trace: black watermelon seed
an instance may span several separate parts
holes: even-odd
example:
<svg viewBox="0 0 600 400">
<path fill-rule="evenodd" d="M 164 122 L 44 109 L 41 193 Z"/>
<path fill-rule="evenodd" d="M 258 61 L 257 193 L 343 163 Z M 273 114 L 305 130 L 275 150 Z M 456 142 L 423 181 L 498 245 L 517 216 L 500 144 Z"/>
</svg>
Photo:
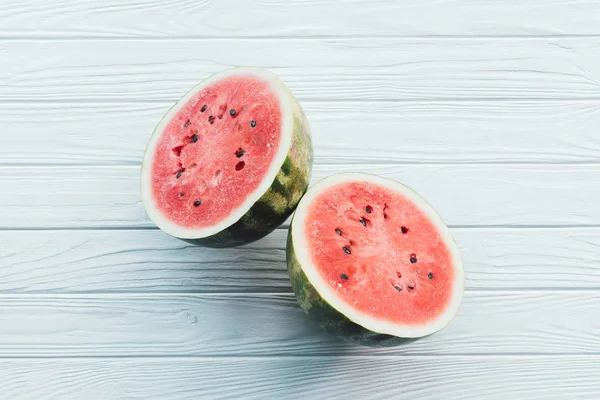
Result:
<svg viewBox="0 0 600 400">
<path fill-rule="evenodd" d="M 180 178 L 182 175 L 183 171 L 179 171 L 176 175 L 176 178 Z"/>
<path fill-rule="evenodd" d="M 342 235 L 342 231 L 340 229 L 336 229 L 335 232 L 339 235 L 341 236 Z"/>
<path fill-rule="evenodd" d="M 252 120 L 250 124 L 253 129 L 256 125 L 256 121 L 254 120 Z"/>
<path fill-rule="evenodd" d="M 185 127 L 187 127 L 191 125 L 191 121 L 189 120 L 187 120 L 186 124 L 185 122 Z"/>
<path fill-rule="evenodd" d="M 372 211 L 372 208 L 369 206 L 367 206 L 365 210 L 369 215 Z"/>
<path fill-rule="evenodd" d="M 197 142 L 198 138 L 198 135 L 196 134 L 195 133 L 192 137 L 192 142 L 195 142 L 193 143 Z"/>
<path fill-rule="evenodd" d="M 429 272 L 428 275 L 428 277 L 430 280 L 433 279 L 433 273 Z"/>
<path fill-rule="evenodd" d="M 343 249 L 346 254 L 351 254 L 350 248 L 349 250 L 348 248 L 344 246 Z"/>
<path fill-rule="evenodd" d="M 401 227 L 401 231 L 404 235 L 405 234 L 408 232 L 408 228 L 404 226 Z"/>
<path fill-rule="evenodd" d="M 359 220 L 362 225 L 366 227 L 366 221 L 365 219 L 361 217 L 360 220 Z"/>
<path fill-rule="evenodd" d="M 201 205 L 201 200 L 198 200 L 194 201 L 193 205 L 196 207 L 199 207 L 197 206 Z"/>
<path fill-rule="evenodd" d="M 243 161 L 241 161 L 237 163 L 235 167 L 235 170 L 238 171 L 242 170 L 245 166 L 245 162 Z"/>
<path fill-rule="evenodd" d="M 410 258 L 410 262 L 414 264 L 415 263 L 417 262 L 417 259 L 415 254 L 412 254 Z"/>
<path fill-rule="evenodd" d="M 209 116 L 208 120 L 210 121 L 208 122 L 213 122 L 214 120 L 214 116 L 210 115 L 212 116 Z"/>
<path fill-rule="evenodd" d="M 184 193 L 182 192 L 180 192 L 179 195 L 179 197 L 184 197 Z"/>
<path fill-rule="evenodd" d="M 230 109 L 230 115 L 233 116 L 237 113 L 236 112 L 234 109 Z"/>
<path fill-rule="evenodd" d="M 237 158 L 241 158 L 245 153 L 246 152 L 242 149 L 238 149 L 235 154 Z"/>
<path fill-rule="evenodd" d="M 345 274 L 341 274 L 340 277 L 342 280 L 348 280 L 348 276 Z"/>
<path fill-rule="evenodd" d="M 397 285 L 394 285 L 394 288 L 398 291 L 402 291 L 402 287 Z"/>
<path fill-rule="evenodd" d="M 202 113 L 206 111 L 207 107 L 207 105 L 204 105 L 201 110 Z"/>
<path fill-rule="evenodd" d="M 414 286 L 407 285 L 407 288 L 410 290 L 414 289 Z"/>
</svg>

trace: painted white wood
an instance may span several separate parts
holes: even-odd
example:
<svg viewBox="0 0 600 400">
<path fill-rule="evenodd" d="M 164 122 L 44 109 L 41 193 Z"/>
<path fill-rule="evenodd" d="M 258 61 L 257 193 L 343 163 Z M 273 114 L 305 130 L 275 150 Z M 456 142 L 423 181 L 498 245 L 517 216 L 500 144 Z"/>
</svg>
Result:
<svg viewBox="0 0 600 400">
<path fill-rule="evenodd" d="M 89 293 L 212 292 L 247 293 L 252 292 L 291 292 L 285 259 L 286 229 L 280 229 L 256 243 L 233 249 L 210 249 L 193 246 L 173 238 L 157 230 L 89 230 L 67 231 L 0 231 L 0 293 Z M 600 289 L 600 228 L 517 229 L 495 228 L 472 229 L 468 228 L 454 228 L 453 233 L 461 250 L 466 271 L 466 288 L 471 289 Z"/>
<path fill-rule="evenodd" d="M 0 323 L 0 397 L 14 399 L 89 399 L 305 398 L 442 399 L 600 399 L 600 251 L 600 83 L 600 3 L 586 0 L 395 1 L 379 0 L 252 0 L 70 1 L 26 0 L 0 3 Z M 465 261 L 468 288 L 463 309 L 451 325 L 440 333 L 394 349 L 372 349 L 339 342 L 310 324 L 291 294 L 285 264 L 285 227 L 260 241 L 238 249 L 203 249 L 185 244 L 157 230 L 146 217 L 139 198 L 139 163 L 148 135 L 165 110 L 190 87 L 209 74 L 234 65 L 262 65 L 281 75 L 301 101 L 313 126 L 316 162 L 313 181 L 335 172 L 354 170 L 381 174 L 408 183 L 424 195 L 451 225 Z"/>
<path fill-rule="evenodd" d="M 315 158 L 319 163 L 462 163 L 543 162 L 547 163 L 600 162 L 600 101 L 466 101 L 398 102 L 321 102 L 305 101 L 303 106 L 312 127 Z M 6 137 L 0 148 L 0 165 L 69 164 L 140 164 L 148 137 L 172 102 L 115 104 L 109 103 L 33 102 L 29 103 L 6 103 L 0 113 L 1 137 Z"/>
<path fill-rule="evenodd" d="M 596 358 L 568 356 L 518 357 L 514 356 L 494 357 L 405 357 L 299 357 L 206 359 L 186 358 L 98 359 L 47 360 L 11 359 L 0 362 L 0 392 L 9 399 L 34 400 L 45 399 L 80 400 L 83 393 L 91 399 L 138 399 L 142 400 L 225 399 L 348 399 L 351 392 L 352 398 L 378 400 L 403 399 L 486 400 L 509 399 L 532 400 L 597 399 L 600 388 Z"/>
<path fill-rule="evenodd" d="M 385 35 L 498 35 L 598 34 L 597 18 L 600 8 L 595 1 L 575 0 L 568 1 L 556 0 L 539 1 L 497 0 L 482 2 L 475 0 L 444 2 L 429 0 L 390 1 L 332 0 L 325 1 L 285 0 L 266 1 L 254 0 L 205 0 L 201 1 L 179 0 L 156 1 L 112 0 L 99 2 L 90 0 L 49 2 L 42 0 L 26 0 L 17 2 L 7 2 L 1 7 L 4 18 L 0 23 L 0 35 L 8 37 L 29 37 L 78 36 L 111 38 L 115 36 L 128 37 L 174 37 L 207 36 L 231 37 L 280 36 L 291 37 Z"/>
<path fill-rule="evenodd" d="M 348 163 L 330 165 L 318 164 L 313 167 L 313 182 L 336 172 L 351 171 L 377 174 L 398 180 L 413 188 L 426 198 L 450 225 L 511 225 L 515 226 L 530 225 L 550 226 L 563 225 L 600 225 L 600 165 L 545 165 L 541 164 L 507 165 L 385 165 Z M 139 192 L 139 166 L 98 167 L 72 167 L 0 167 L 0 186 L 5 191 L 0 198 L 0 228 L 75 227 L 154 227 L 145 214 Z"/>
<path fill-rule="evenodd" d="M 258 41 L 237 39 L 217 41 L 211 39 L 170 41 L 119 40 L 115 41 L 66 40 L 52 41 L 26 40 L 0 41 L 0 101 L 83 100 L 149 101 L 176 100 L 202 79 L 225 68 L 241 65 L 263 66 L 280 75 L 300 100 L 387 101 L 458 99 L 463 100 L 536 99 L 600 99 L 600 37 L 589 38 L 517 39 L 384 39 L 362 38 L 354 39 L 292 40 L 266 39 Z"/>
<path fill-rule="evenodd" d="M 315 355 L 366 355 L 539 354 L 600 354 L 600 319 L 594 318 L 600 311 L 600 292 L 596 291 L 467 291 L 461 311 L 449 325 L 437 334 L 394 348 L 371 348 L 340 341 L 311 323 L 298 306 L 293 294 L 216 294 L 194 295 L 190 294 L 48 295 L 1 295 L 0 300 L 0 323 L 3 333 L 0 337 L 0 357 L 129 356 L 182 355 L 216 356 Z"/>
</svg>

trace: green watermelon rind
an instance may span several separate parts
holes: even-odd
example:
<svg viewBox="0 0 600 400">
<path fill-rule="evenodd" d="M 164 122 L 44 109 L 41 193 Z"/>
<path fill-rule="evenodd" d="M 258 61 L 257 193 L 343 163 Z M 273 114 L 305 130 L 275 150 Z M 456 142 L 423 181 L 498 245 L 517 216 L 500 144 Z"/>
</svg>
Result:
<svg viewBox="0 0 600 400">
<path fill-rule="evenodd" d="M 222 248 L 239 246 L 253 242 L 266 236 L 287 220 L 294 211 L 303 195 L 307 191 L 311 175 L 313 159 L 313 148 L 310 128 L 306 117 L 297 100 L 284 83 L 277 80 L 288 99 L 291 107 L 292 131 L 289 149 L 283 162 L 270 186 L 261 196 L 238 220 L 221 230 L 211 235 L 197 238 L 181 237 L 167 230 L 168 234 L 190 243 L 206 247 Z M 141 169 L 142 177 L 142 195 L 145 208 L 153 206 L 144 193 L 144 170 L 148 168 L 145 154 Z M 236 68 L 226 72 L 241 70 L 261 70 L 257 68 Z M 158 222 L 148 213 L 157 225 L 164 230 Z M 146 152 L 151 149 L 149 142 Z M 168 115 L 177 104 L 166 113 Z"/>
</svg>

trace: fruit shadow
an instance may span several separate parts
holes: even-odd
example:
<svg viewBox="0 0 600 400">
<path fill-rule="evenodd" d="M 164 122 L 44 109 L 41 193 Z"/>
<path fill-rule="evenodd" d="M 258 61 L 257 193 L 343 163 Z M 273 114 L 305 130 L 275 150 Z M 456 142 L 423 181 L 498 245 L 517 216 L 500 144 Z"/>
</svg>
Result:
<svg viewBox="0 0 600 400">
<path fill-rule="evenodd" d="M 135 278 L 137 284 L 147 282 L 157 291 L 172 291 L 188 293 L 288 293 L 292 291 L 286 267 L 285 242 L 287 231 L 279 228 L 269 236 L 258 241 L 241 247 L 220 249 L 201 247 L 176 239 L 156 234 L 156 243 L 146 250 L 130 254 L 131 259 L 123 268 L 123 272 L 132 271 L 132 265 L 137 266 Z"/>
<path fill-rule="evenodd" d="M 160 264 L 149 264 L 157 267 L 152 273 L 161 275 L 159 279 L 152 279 L 161 283 L 162 289 L 191 293 L 223 293 L 212 298 L 211 312 L 203 311 L 199 326 L 228 326 L 226 334 L 233 341 L 245 338 L 250 347 L 288 342 L 289 346 L 280 346 L 277 353 L 283 355 L 302 353 L 308 355 L 323 355 L 376 354 L 378 349 L 409 343 L 415 339 L 401 339 L 384 335 L 375 335 L 366 340 L 356 340 L 357 332 L 348 331 L 349 337 L 331 335 L 302 311 L 292 292 L 285 259 L 285 240 L 288 230 L 278 229 L 269 236 L 258 241 L 241 247 L 226 249 L 202 248 L 173 239 L 173 248 L 156 254 L 138 253 L 138 257 L 162 257 Z M 375 349 L 372 353 L 369 348 Z"/>
</svg>

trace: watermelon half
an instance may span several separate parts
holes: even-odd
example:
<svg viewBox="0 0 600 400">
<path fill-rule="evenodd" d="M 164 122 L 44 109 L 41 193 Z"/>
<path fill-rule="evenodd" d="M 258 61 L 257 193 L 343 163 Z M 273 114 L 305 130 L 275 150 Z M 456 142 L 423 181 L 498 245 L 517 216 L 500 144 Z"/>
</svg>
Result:
<svg viewBox="0 0 600 400">
<path fill-rule="evenodd" d="M 236 68 L 213 75 L 192 89 L 169 110 L 155 129 L 146 148 L 141 170 L 141 193 L 146 212 L 155 224 L 171 235 L 196 244 L 212 247 L 230 247 L 252 242 L 265 236 L 286 220 L 293 211 L 308 187 L 313 157 L 310 129 L 302 109 L 290 91 L 278 77 L 270 72 L 259 68 Z"/>
<path fill-rule="evenodd" d="M 440 217 L 424 199 L 411 189 L 395 181 L 372 175 L 353 173 L 344 173 L 331 176 L 314 185 L 303 198 L 296 211 L 289 231 L 287 249 L 287 263 L 294 293 L 304 311 L 315 319 L 318 324 L 335 335 L 373 345 L 395 344 L 404 341 L 397 338 L 414 338 L 432 334 L 447 325 L 457 312 L 462 301 L 464 288 L 464 273 L 458 249 L 449 230 Z"/>
</svg>

